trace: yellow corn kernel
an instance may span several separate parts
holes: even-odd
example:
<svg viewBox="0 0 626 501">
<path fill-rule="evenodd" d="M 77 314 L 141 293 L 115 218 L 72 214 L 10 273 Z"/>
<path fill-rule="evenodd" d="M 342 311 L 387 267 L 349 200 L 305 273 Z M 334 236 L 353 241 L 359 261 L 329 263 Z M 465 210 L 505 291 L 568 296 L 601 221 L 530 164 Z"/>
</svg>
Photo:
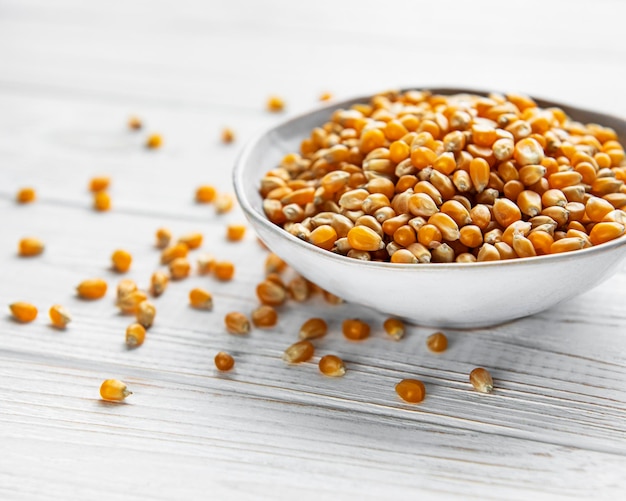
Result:
<svg viewBox="0 0 626 501">
<path fill-rule="evenodd" d="M 402 248 L 393 251 L 389 250 L 389 245 L 388 248 L 388 252 L 390 255 L 390 262 L 394 263 L 405 264 L 418 264 L 419 262 L 416 256 L 411 253 L 408 249 Z M 347 255 L 350 256 L 350 253 Z"/>
<path fill-rule="evenodd" d="M 440 353 L 446 350 L 448 346 L 448 342 L 447 338 L 444 333 L 440 332 L 435 332 L 427 337 L 426 344 L 429 350 L 435 353 Z"/>
<path fill-rule="evenodd" d="M 540 180 L 546 173 L 547 169 L 541 165 L 534 165 L 527 165 L 519 169 L 519 181 L 523 183 L 524 186 L 530 186 L 534 184 Z"/>
<path fill-rule="evenodd" d="M 246 231 L 246 226 L 242 224 L 229 224 L 227 227 L 226 236 L 229 241 L 239 241 L 243 239 L 245 235 Z"/>
<path fill-rule="evenodd" d="M 578 237 L 565 237 L 555 241 L 551 244 L 550 249 L 550 253 L 554 254 L 559 253 L 568 252 L 584 248 L 585 244 L 585 240 Z"/>
<path fill-rule="evenodd" d="M 534 248 L 537 255 L 543 255 L 552 253 L 552 246 L 554 242 L 554 237 L 549 233 L 545 231 L 532 231 L 527 237 L 530 241 Z"/>
<path fill-rule="evenodd" d="M 195 249 L 199 248 L 202 244 L 203 240 L 203 235 L 198 232 L 192 232 L 181 236 L 178 240 L 178 244 L 183 244 L 189 249 Z M 186 257 L 184 256 L 178 256 L 181 257 Z"/>
<path fill-rule="evenodd" d="M 327 334 L 328 328 L 326 321 L 320 318 L 315 317 L 309 319 L 304 322 L 300 328 L 299 333 L 299 338 L 302 340 L 306 340 L 315 339 L 323 337 Z"/>
<path fill-rule="evenodd" d="M 166 228 L 159 228 L 156 232 L 155 237 L 156 235 L 156 247 L 160 249 L 165 249 L 170 245 L 172 234 L 170 230 Z"/>
<path fill-rule="evenodd" d="M 185 258 L 188 254 L 189 247 L 184 243 L 180 242 L 172 246 L 166 247 L 161 253 L 161 264 L 167 264 L 171 263 L 174 259 L 181 258 Z"/>
<path fill-rule="evenodd" d="M 215 257 L 211 254 L 207 253 L 202 253 L 197 259 L 197 268 L 198 274 L 203 275 L 209 274 L 213 271 L 216 261 Z"/>
<path fill-rule="evenodd" d="M 93 279 L 88 279 L 81 282 L 76 288 L 78 296 L 84 299 L 90 299 L 90 300 L 102 298 L 106 293 L 107 289 L 107 285 L 106 281 L 100 278 Z"/>
<path fill-rule="evenodd" d="M 589 239 L 593 245 L 598 245 L 610 241 L 623 235 L 625 230 L 624 225 L 616 222 L 600 222 L 595 224 L 589 233 Z"/>
<path fill-rule="evenodd" d="M 24 323 L 28 323 L 33 321 L 37 316 L 38 312 L 37 308 L 33 305 L 29 303 L 25 302 L 17 302 L 9 305 L 10 310 L 13 316 L 13 318 L 20 322 Z"/>
<path fill-rule="evenodd" d="M 140 303 L 147 300 L 147 294 L 143 291 L 139 290 L 135 290 L 123 296 L 118 298 L 116 305 L 121 311 L 122 313 L 129 314 L 135 314 Z"/>
<path fill-rule="evenodd" d="M 287 291 L 282 285 L 273 281 L 267 279 L 257 285 L 256 292 L 259 299 L 263 304 L 267 304 L 271 306 L 280 306 L 287 300 Z"/>
<path fill-rule="evenodd" d="M 16 201 L 21 204 L 26 204 L 35 201 L 36 197 L 36 193 L 34 188 L 26 187 L 19 190 L 16 195 Z"/>
<path fill-rule="evenodd" d="M 284 110 L 285 104 L 284 100 L 280 96 L 272 95 L 267 98 L 266 104 L 267 110 L 271 112 L 280 112 Z"/>
<path fill-rule="evenodd" d="M 464 245 L 471 248 L 477 248 L 481 246 L 483 242 L 483 235 L 481 229 L 475 225 L 471 224 L 462 227 L 459 231 L 459 241 Z"/>
<path fill-rule="evenodd" d="M 248 334 L 250 331 L 250 323 L 247 317 L 243 313 L 237 312 L 230 312 L 225 315 L 224 320 L 227 331 L 232 334 Z"/>
<path fill-rule="evenodd" d="M 506 198 L 498 198 L 493 205 L 493 215 L 498 223 L 505 228 L 516 221 L 521 220 L 522 216 L 520 209 L 514 202 Z"/>
<path fill-rule="evenodd" d="M 266 328 L 275 326 L 278 320 L 278 314 L 274 307 L 266 304 L 263 304 L 253 310 L 251 314 L 251 319 L 253 324 L 257 327 L 262 328 Z"/>
<path fill-rule="evenodd" d="M 292 279 L 286 284 L 286 288 L 290 298 L 295 301 L 300 302 L 306 301 L 309 297 L 311 293 L 311 289 L 309 283 L 305 278 L 300 276 L 297 276 Z"/>
<path fill-rule="evenodd" d="M 469 379 L 473 387 L 478 391 L 482 393 L 491 393 L 493 390 L 493 380 L 491 374 L 485 369 L 480 367 L 472 370 L 469 376 Z"/>
<path fill-rule="evenodd" d="M 130 253 L 125 250 L 119 249 L 115 250 L 111 257 L 112 265 L 113 269 L 118 272 L 123 273 L 127 272 L 130 268 L 132 261 L 132 257 Z"/>
<path fill-rule="evenodd" d="M 512 242 L 512 246 L 517 256 L 521 258 L 526 257 L 532 257 L 536 256 L 536 252 L 534 247 L 532 243 L 529 239 L 522 235 L 517 233 L 513 235 Z"/>
<path fill-rule="evenodd" d="M 393 339 L 397 341 L 401 339 L 405 336 L 406 330 L 405 324 L 400 319 L 394 318 L 388 318 L 383 322 L 383 327 L 386 333 Z"/>
<path fill-rule="evenodd" d="M 170 262 L 168 266 L 169 267 L 170 277 L 174 280 L 180 280 L 188 277 L 191 269 L 191 266 L 187 258 L 183 257 L 179 257 Z"/>
<path fill-rule="evenodd" d="M 201 185 L 196 189 L 195 198 L 197 203 L 204 203 L 202 204 L 210 203 L 214 201 L 217 195 L 217 191 L 215 187 L 211 185 Z"/>
<path fill-rule="evenodd" d="M 154 321 L 156 314 L 156 308 L 154 304 L 147 300 L 146 300 L 139 303 L 137 307 L 136 313 L 136 317 L 137 323 L 141 324 L 146 330 L 151 327 Z"/>
<path fill-rule="evenodd" d="M 542 197 L 537 193 L 533 191 L 529 190 L 524 190 L 518 195 L 517 200 L 517 204 L 522 213 L 523 214 L 529 217 L 533 217 L 537 215 L 541 212 L 542 208 Z"/>
<path fill-rule="evenodd" d="M 395 390 L 399 397 L 403 400 L 409 403 L 418 403 L 424 400 L 426 393 L 425 387 L 422 381 L 411 379 L 404 379 L 395 386 Z"/>
<path fill-rule="evenodd" d="M 234 206 L 234 198 L 232 194 L 228 193 L 221 193 L 216 196 L 214 201 L 215 209 L 218 214 L 228 213 Z"/>
<path fill-rule="evenodd" d="M 488 261 L 496 261 L 501 259 L 500 254 L 495 246 L 491 244 L 487 243 L 483 243 L 483 245 L 481 246 L 477 256 L 477 261 L 481 262 Z"/>
<path fill-rule="evenodd" d="M 146 148 L 151 149 L 157 149 L 161 147 L 163 143 L 163 139 L 161 135 L 157 133 L 153 133 L 148 136 L 145 143 Z"/>
<path fill-rule="evenodd" d="M 222 372 L 229 371 L 234 367 L 235 361 L 233 357 L 229 354 L 225 352 L 218 352 L 214 358 L 214 363 L 217 369 Z"/>
<path fill-rule="evenodd" d="M 65 328 L 72 318 L 68 310 L 64 307 L 60 305 L 56 304 L 51 307 L 49 311 L 49 315 L 52 325 L 57 328 L 61 329 Z"/>
<path fill-rule="evenodd" d="M 235 134 L 233 129 L 229 127 L 225 127 L 221 129 L 220 137 L 222 142 L 226 144 L 232 143 L 235 139 Z"/>
<path fill-rule="evenodd" d="M 366 339 L 370 334 L 370 326 L 365 322 L 359 319 L 345 319 L 342 324 L 342 330 L 343 334 L 347 339 L 356 341 Z"/>
<path fill-rule="evenodd" d="M 273 273 L 281 273 L 287 267 L 287 263 L 284 261 L 277 255 L 273 253 L 269 253 L 265 261 L 265 274 L 267 275 Z"/>
<path fill-rule="evenodd" d="M 127 397 L 133 393 L 128 389 L 126 384 L 118 380 L 112 379 L 108 379 L 101 384 L 100 391 L 101 398 L 108 401 L 123 401 Z"/>
<path fill-rule="evenodd" d="M 118 300 L 122 298 L 128 294 L 137 290 L 138 289 L 137 285 L 134 280 L 128 279 L 123 279 L 118 283 L 117 288 L 117 298 Z"/>
<path fill-rule="evenodd" d="M 437 158 L 437 153 L 425 146 L 418 146 L 413 149 L 412 150 L 410 155 L 411 163 L 416 169 L 421 170 L 433 164 Z"/>
<path fill-rule="evenodd" d="M 108 189 L 110 185 L 110 178 L 107 176 L 97 176 L 90 179 L 89 184 L 89 190 L 94 193 L 102 191 Z"/>
<path fill-rule="evenodd" d="M 151 278 L 150 293 L 155 297 L 159 297 L 165 290 L 169 282 L 169 278 L 168 275 L 161 271 L 157 271 L 152 274 Z"/>
<path fill-rule="evenodd" d="M 306 362 L 312 358 L 314 354 L 314 346 L 310 341 L 304 340 L 303 341 L 299 341 L 293 344 L 286 349 L 283 354 L 283 360 L 288 363 L 293 364 Z"/>
<path fill-rule="evenodd" d="M 28 237 L 20 240 L 19 245 L 19 255 L 23 257 L 31 257 L 36 256 L 40 254 L 44 251 L 45 246 L 43 242 L 36 238 Z"/>
<path fill-rule="evenodd" d="M 420 192 L 411 194 L 408 198 L 408 209 L 412 215 L 416 216 L 427 217 L 439 212 L 439 208 L 435 202 L 429 194 Z"/>
<path fill-rule="evenodd" d="M 309 242 L 317 246 L 326 250 L 331 250 L 335 243 L 338 237 L 336 230 L 330 225 L 325 224 L 319 226 L 312 231 L 309 236 Z"/>
<path fill-rule="evenodd" d="M 94 193 L 93 198 L 93 206 L 95 210 L 100 211 L 106 211 L 110 210 L 111 206 L 111 202 L 110 195 L 105 191 L 99 191 Z"/>
<path fill-rule="evenodd" d="M 333 99 L 333 94 L 327 91 L 326 91 L 322 93 L 321 93 L 319 97 L 319 100 L 322 101 L 328 101 Z"/>
<path fill-rule="evenodd" d="M 520 140 L 515 144 L 514 153 L 514 157 L 518 165 L 522 167 L 528 165 L 535 165 L 540 164 L 544 157 L 544 152 L 542 146 L 533 138 L 526 137 Z"/>
<path fill-rule="evenodd" d="M 127 327 L 125 337 L 125 341 L 126 345 L 130 348 L 134 348 L 139 346 L 143 344 L 145 339 L 146 334 L 146 330 L 144 326 L 138 323 L 133 323 Z"/>
<path fill-rule="evenodd" d="M 213 267 L 213 273 L 215 277 L 219 280 L 224 281 L 228 281 L 233 279 L 235 272 L 235 267 L 233 263 L 229 261 L 216 261 Z"/>
<path fill-rule="evenodd" d="M 606 215 L 610 212 L 614 210 L 613 205 L 608 201 L 598 197 L 591 195 L 588 199 L 585 205 L 585 213 L 588 218 L 593 222 L 601 222 Z"/>
<path fill-rule="evenodd" d="M 326 376 L 333 377 L 340 377 L 345 375 L 345 365 L 342 359 L 338 356 L 329 354 L 322 357 L 319 362 L 318 365 L 320 372 Z"/>
<path fill-rule="evenodd" d="M 213 298 L 211 294 L 207 291 L 203 289 L 199 288 L 193 288 L 189 293 L 189 300 L 190 304 L 193 308 L 207 310 L 211 310 L 213 307 Z"/>
<path fill-rule="evenodd" d="M 549 187 L 552 189 L 562 189 L 569 186 L 574 186 L 580 184 L 582 181 L 582 176 L 579 172 L 573 171 L 564 171 L 551 174 L 548 178 Z"/>
<path fill-rule="evenodd" d="M 447 214 L 443 212 L 439 212 L 432 215 L 428 220 L 428 224 L 437 227 L 444 239 L 451 242 L 459 239 L 460 235 L 459 228 L 456 222 Z"/>
<path fill-rule="evenodd" d="M 482 192 L 486 188 L 489 181 L 490 169 L 489 163 L 484 158 L 473 158 L 470 163 L 469 168 L 469 175 L 476 192 Z"/>
<path fill-rule="evenodd" d="M 349 244 L 353 249 L 365 251 L 375 251 L 384 248 L 384 243 L 380 235 L 370 228 L 363 225 L 358 225 L 350 229 L 347 234 Z"/>
<path fill-rule="evenodd" d="M 143 126 L 143 124 L 140 118 L 136 116 L 132 116 L 128 118 L 127 126 L 132 130 L 140 130 Z"/>
</svg>

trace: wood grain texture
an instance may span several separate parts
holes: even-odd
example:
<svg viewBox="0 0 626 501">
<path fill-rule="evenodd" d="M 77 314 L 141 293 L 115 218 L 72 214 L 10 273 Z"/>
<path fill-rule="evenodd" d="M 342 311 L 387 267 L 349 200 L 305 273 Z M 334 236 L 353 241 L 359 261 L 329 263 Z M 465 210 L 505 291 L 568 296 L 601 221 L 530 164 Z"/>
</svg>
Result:
<svg viewBox="0 0 626 501">
<path fill-rule="evenodd" d="M 0 313 L 0 500 L 77 499 L 416 499 L 615 499 L 626 491 L 626 268 L 594 290 L 535 316 L 488 329 L 448 330 L 450 348 L 436 357 L 425 348 L 428 326 L 410 326 L 406 339 L 394 343 L 381 330 L 385 315 L 351 304 L 329 305 L 320 298 L 282 306 L 278 327 L 241 337 L 226 334 L 222 319 L 229 310 L 251 311 L 257 304 L 254 288 L 263 276 L 264 251 L 250 232 L 240 244 L 225 241 L 225 224 L 244 220 L 239 208 L 224 216 L 193 201 L 194 188 L 205 181 L 229 192 L 231 167 L 242 144 L 257 132 L 289 116 L 317 105 L 317 95 L 326 89 L 343 98 L 396 86 L 446 85 L 518 90 L 626 116 L 621 83 L 626 75 L 626 42 L 620 32 L 626 10 L 623 3 L 607 0 L 593 3 L 603 23 L 587 23 L 588 2 L 572 1 L 567 6 L 537 1 L 513 2 L 505 9 L 495 1 L 394 2 L 317 2 L 306 7 L 283 1 L 180 2 L 114 1 L 101 5 L 70 0 L 54 2 L 0 0 L 0 305 L 27 299 L 40 307 L 39 319 L 26 326 Z M 155 303 L 159 312 L 144 347 L 129 352 L 122 342 L 129 319 L 114 307 L 114 287 L 121 276 L 109 270 L 109 255 L 122 246 L 135 256 L 129 276 L 146 288 L 151 273 L 161 265 L 152 241 L 157 227 L 169 226 L 176 236 L 194 230 L 205 234 L 202 250 L 236 263 L 236 278 L 226 283 L 195 275 L 172 285 Z M 314 361 L 296 367 L 286 366 L 280 358 L 305 319 L 316 316 L 328 319 L 330 334 L 317 343 Z M 94 213 L 86 182 L 97 173 L 111 175 L 112 212 Z M 393 386 L 405 376 L 424 380 L 428 396 L 419 406 L 405 405 L 394 395 Z M 111 286 L 105 299 L 92 302 L 77 300 L 73 289 L 82 278 L 103 276 Z M 108 404 L 97 397 L 102 379 L 121 378 L 135 391 L 125 404 Z M 359 316 L 372 324 L 372 338 L 362 343 L 347 342 L 339 332 L 342 319 Z M 341 354 L 349 368 L 344 379 L 323 378 L 316 368 L 320 355 Z M 478 395 L 468 383 L 468 373 L 477 365 L 489 368 L 497 384 L 493 395 Z M 215 311 L 205 313 L 187 307 L 187 292 L 198 285 L 214 293 Z M 45 254 L 30 260 L 16 257 L 17 240 L 30 234 L 46 241 Z M 54 303 L 66 304 L 75 319 L 64 332 L 48 326 L 47 309 Z M 288 98 L 288 112 L 275 116 L 264 111 L 264 99 L 274 92 Z M 217 374 L 212 357 L 222 349 L 236 356 L 234 372 Z M 33 205 L 19 206 L 13 200 L 18 187 L 34 185 L 40 198 Z M 157 152 L 142 148 L 147 132 L 162 132 L 165 146 Z M 236 129 L 236 144 L 221 145 L 218 131 L 227 124 Z M 125 120 L 136 113 L 147 123 L 143 132 L 127 131 Z"/>
</svg>

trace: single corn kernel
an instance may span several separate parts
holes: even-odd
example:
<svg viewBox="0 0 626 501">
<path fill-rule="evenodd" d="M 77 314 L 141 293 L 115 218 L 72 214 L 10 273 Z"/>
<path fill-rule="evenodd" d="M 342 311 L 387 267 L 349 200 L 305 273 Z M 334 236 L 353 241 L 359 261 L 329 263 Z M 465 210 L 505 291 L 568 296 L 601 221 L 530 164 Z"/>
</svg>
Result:
<svg viewBox="0 0 626 501">
<path fill-rule="evenodd" d="M 293 344 L 286 349 L 282 357 L 285 362 L 293 364 L 305 362 L 309 360 L 313 357 L 314 353 L 314 347 L 312 343 L 307 340 L 302 340 L 304 341 L 299 341 Z"/>
<path fill-rule="evenodd" d="M 251 316 L 252 323 L 257 327 L 262 328 L 267 328 L 275 326 L 278 320 L 278 313 L 272 306 L 263 304 L 258 307 L 252 311 Z"/>
<path fill-rule="evenodd" d="M 118 380 L 113 379 L 109 379 L 104 381 L 101 385 L 100 390 L 100 394 L 102 399 L 110 401 L 123 401 L 127 397 L 133 393 L 128 389 L 126 384 Z"/>
<path fill-rule="evenodd" d="M 325 301 L 330 304 L 336 305 L 340 304 L 344 302 L 343 298 L 340 297 L 326 290 L 322 290 L 322 294 Z"/>
<path fill-rule="evenodd" d="M 93 198 L 93 206 L 95 210 L 104 212 L 110 210 L 111 206 L 111 202 L 110 195 L 105 191 L 99 191 L 94 193 Z"/>
<path fill-rule="evenodd" d="M 37 308 L 33 305 L 29 303 L 25 302 L 17 302 L 9 305 L 10 310 L 14 318 L 18 321 L 24 323 L 28 323 L 33 321 L 37 316 L 38 312 Z"/>
<path fill-rule="evenodd" d="M 287 283 L 286 288 L 289 295 L 291 299 L 298 302 L 302 302 L 307 300 L 310 296 L 311 292 L 311 288 L 308 281 L 304 277 L 296 276 Z"/>
<path fill-rule="evenodd" d="M 227 227 L 227 231 L 226 236 L 229 241 L 239 241 L 243 239 L 245 235 L 246 230 L 246 226 L 242 224 L 229 224 Z"/>
<path fill-rule="evenodd" d="M 139 303 L 137 307 L 136 313 L 136 317 L 137 323 L 141 324 L 145 329 L 149 328 L 153 325 L 154 319 L 156 315 L 156 309 L 155 305 L 151 302 L 147 300 Z"/>
<path fill-rule="evenodd" d="M 228 212 L 233 208 L 234 204 L 234 199 L 232 195 L 228 193 L 221 193 L 216 196 L 214 203 L 216 212 L 220 214 Z"/>
<path fill-rule="evenodd" d="M 589 233 L 589 239 L 593 245 L 598 245 L 610 241 L 623 235 L 625 230 L 624 225 L 616 222 L 601 222 L 596 224 L 595 224 Z"/>
<path fill-rule="evenodd" d="M 140 118 L 136 116 L 130 116 L 128 120 L 127 124 L 130 129 L 133 130 L 140 130 L 143 126 L 142 122 Z"/>
<path fill-rule="evenodd" d="M 235 361 L 233 357 L 229 354 L 225 352 L 219 352 L 214 356 L 214 361 L 216 368 L 220 371 L 228 371 L 232 369 L 235 365 Z"/>
<path fill-rule="evenodd" d="M 117 298 L 118 300 L 131 293 L 138 289 L 137 285 L 134 280 L 128 279 L 123 279 L 118 283 L 117 288 Z"/>
<path fill-rule="evenodd" d="M 43 242 L 36 238 L 28 237 L 20 240 L 19 245 L 19 255 L 23 257 L 31 257 L 36 256 L 40 254 L 44 251 L 45 246 Z"/>
<path fill-rule="evenodd" d="M 403 400 L 409 403 L 418 403 L 424 400 L 426 392 L 424 384 L 421 381 L 412 379 L 404 379 L 395 386 L 395 390 L 398 395 Z"/>
<path fill-rule="evenodd" d="M 161 257 L 161 264 L 168 264 L 174 260 L 174 259 L 187 257 L 189 248 L 185 243 L 180 242 L 172 246 L 168 247 L 162 250 Z"/>
<path fill-rule="evenodd" d="M 429 350 L 436 353 L 440 353 L 446 350 L 448 345 L 448 340 L 444 333 L 440 332 L 435 332 L 427 337 L 426 342 L 427 346 Z"/>
<path fill-rule="evenodd" d="M 470 374 L 469 379 L 474 388 L 478 391 L 482 393 L 491 393 L 493 390 L 493 380 L 491 375 L 486 369 L 482 368 L 474 368 Z"/>
<path fill-rule="evenodd" d="M 318 318 L 310 318 L 303 323 L 299 331 L 299 339 L 303 340 L 307 340 L 320 338 L 326 335 L 328 330 L 327 324 L 324 319 Z"/>
<path fill-rule="evenodd" d="M 287 290 L 280 284 L 268 279 L 267 279 L 257 285 L 256 292 L 257 296 L 261 302 L 261 303 L 273 306 L 280 306 L 287 300 Z"/>
<path fill-rule="evenodd" d="M 265 274 L 267 275 L 271 273 L 281 273 L 287 266 L 286 262 L 282 260 L 279 256 L 273 253 L 269 253 L 265 261 Z"/>
<path fill-rule="evenodd" d="M 178 244 L 182 244 L 186 245 L 188 249 L 195 249 L 199 248 L 202 244 L 203 240 L 203 235 L 198 232 L 192 232 L 181 236 L 178 240 Z"/>
<path fill-rule="evenodd" d="M 221 141 L 226 144 L 228 144 L 232 143 L 235 139 L 235 134 L 233 129 L 229 127 L 224 127 L 221 131 L 220 138 L 221 136 Z"/>
<path fill-rule="evenodd" d="M 147 300 L 147 294 L 143 291 L 139 290 L 135 290 L 123 296 L 118 298 L 116 305 L 121 311 L 122 313 L 129 314 L 136 314 L 139 304 Z"/>
<path fill-rule="evenodd" d="M 159 228 L 156 232 L 155 237 L 156 235 L 156 241 L 155 246 L 160 249 L 164 249 L 169 246 L 172 238 L 172 234 L 170 230 L 166 228 Z"/>
<path fill-rule="evenodd" d="M 169 282 L 169 279 L 168 275 L 161 271 L 157 271 L 152 274 L 151 278 L 150 293 L 155 297 L 159 297 L 165 290 Z"/>
<path fill-rule="evenodd" d="M 81 282 L 76 288 L 78 296 L 84 299 L 88 299 L 93 300 L 102 298 L 106 294 L 107 288 L 107 282 L 100 278 L 96 278 L 94 279 L 88 279 Z"/>
<path fill-rule="evenodd" d="M 368 251 L 376 251 L 382 249 L 385 245 L 380 235 L 369 227 L 362 225 L 352 227 L 348 232 L 347 236 L 350 247 L 357 250 Z"/>
<path fill-rule="evenodd" d="M 190 304 L 193 308 L 205 310 L 211 310 L 213 307 L 213 298 L 210 292 L 200 288 L 193 288 L 189 293 L 189 300 Z"/>
<path fill-rule="evenodd" d="M 132 257 L 130 253 L 125 250 L 119 249 L 113 252 L 111 257 L 112 265 L 114 270 L 120 273 L 124 273 L 129 270 L 132 262 Z"/>
<path fill-rule="evenodd" d="M 215 187 L 211 185 L 200 185 L 196 190 L 195 198 L 197 203 L 210 203 L 214 201 L 217 195 L 217 191 Z"/>
<path fill-rule="evenodd" d="M 144 326 L 138 323 L 133 323 L 127 327 L 126 332 L 125 339 L 126 345 L 130 348 L 134 348 L 142 345 L 145 339 L 146 334 L 146 330 Z"/>
<path fill-rule="evenodd" d="M 388 318 L 383 322 L 383 327 L 387 334 L 392 338 L 397 341 L 401 339 L 405 336 L 406 330 L 405 324 L 400 320 L 396 318 Z"/>
<path fill-rule="evenodd" d="M 231 280 L 234 276 L 235 272 L 235 267 L 233 263 L 229 261 L 219 261 L 214 263 L 213 272 L 214 276 L 219 280 L 223 281 L 227 281 Z"/>
<path fill-rule="evenodd" d="M 342 331 L 345 337 L 350 340 L 361 340 L 365 339 L 369 337 L 370 331 L 370 326 L 365 322 L 359 319 L 347 319 L 343 321 L 342 327 Z"/>
<path fill-rule="evenodd" d="M 207 253 L 202 253 L 197 259 L 197 268 L 198 274 L 203 275 L 209 274 L 213 271 L 216 261 L 215 257 L 211 254 Z"/>
<path fill-rule="evenodd" d="M 16 201 L 21 204 L 25 204 L 33 202 L 36 198 L 36 193 L 34 189 L 30 187 L 26 187 L 19 190 L 16 195 Z"/>
<path fill-rule="evenodd" d="M 345 375 L 345 365 L 342 359 L 338 356 L 329 354 L 322 357 L 318 364 L 320 372 L 326 376 L 333 377 L 340 377 Z"/>
<path fill-rule="evenodd" d="M 322 93 L 321 93 L 319 97 L 319 100 L 322 101 L 328 101 L 332 99 L 333 99 L 333 97 L 332 93 L 326 91 Z"/>
<path fill-rule="evenodd" d="M 188 277 L 191 269 L 191 266 L 187 258 L 181 257 L 173 260 L 169 264 L 170 277 L 174 280 L 180 280 Z"/>
<path fill-rule="evenodd" d="M 267 99 L 266 106 L 269 112 L 280 112 L 284 110 L 285 104 L 284 100 L 278 96 L 272 95 Z"/>
<path fill-rule="evenodd" d="M 250 323 L 246 316 L 239 312 L 230 312 L 225 315 L 225 319 L 224 319 L 227 331 L 232 334 L 248 334 L 250 331 Z"/>
<path fill-rule="evenodd" d="M 162 136 L 160 134 L 154 133 L 150 134 L 146 140 L 145 146 L 149 149 L 157 149 L 161 147 L 163 142 Z"/>
<path fill-rule="evenodd" d="M 64 307 L 60 305 L 56 304 L 51 307 L 49 311 L 49 315 L 52 325 L 57 328 L 62 329 L 66 327 L 71 320 L 71 316 L 68 310 Z"/>
<path fill-rule="evenodd" d="M 97 176 L 90 179 L 89 184 L 89 190 L 94 193 L 102 191 L 107 189 L 110 185 L 110 178 L 107 176 Z"/>
</svg>

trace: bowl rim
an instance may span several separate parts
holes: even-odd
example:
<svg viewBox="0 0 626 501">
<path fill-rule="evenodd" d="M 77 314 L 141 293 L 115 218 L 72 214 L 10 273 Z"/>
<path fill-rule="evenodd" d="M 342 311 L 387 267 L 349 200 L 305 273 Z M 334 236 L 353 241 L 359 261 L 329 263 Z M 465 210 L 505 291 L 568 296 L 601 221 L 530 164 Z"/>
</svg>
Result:
<svg viewBox="0 0 626 501">
<path fill-rule="evenodd" d="M 383 261 L 367 261 L 352 258 L 317 247 L 289 233 L 279 226 L 271 222 L 252 205 L 245 193 L 245 166 L 251 163 L 251 153 L 263 138 L 280 129 L 285 128 L 314 114 L 333 111 L 356 103 L 369 101 L 373 95 L 350 98 L 325 104 L 295 115 L 255 134 L 245 145 L 235 160 L 232 177 L 235 193 L 240 205 L 247 217 L 252 219 L 279 238 L 284 239 L 299 247 L 304 251 L 319 255 L 326 259 L 333 259 L 351 266 L 363 266 L 374 269 L 404 271 L 451 270 L 476 269 L 503 266 L 507 268 L 573 260 L 611 251 L 626 244 L 626 234 L 605 243 L 569 252 L 503 260 L 461 263 L 457 262 L 447 263 L 394 263 Z M 571 109 L 574 113 L 589 114 L 626 124 L 626 120 L 614 115 L 582 108 L 564 103 L 529 96 L 541 107 L 559 107 L 569 115 Z M 425 90 L 437 94 L 473 94 L 485 96 L 491 93 L 500 93 L 502 92 L 479 89 L 444 87 L 412 87 L 400 89 L 399 92 L 405 92 L 409 90 Z"/>
</svg>

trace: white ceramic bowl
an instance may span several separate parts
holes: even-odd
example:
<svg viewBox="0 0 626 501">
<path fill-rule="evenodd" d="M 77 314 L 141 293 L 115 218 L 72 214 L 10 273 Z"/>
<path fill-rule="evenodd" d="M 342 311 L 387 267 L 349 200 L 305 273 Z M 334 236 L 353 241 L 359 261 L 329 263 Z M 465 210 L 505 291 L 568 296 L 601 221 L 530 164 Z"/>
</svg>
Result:
<svg viewBox="0 0 626 501">
<path fill-rule="evenodd" d="M 366 262 L 326 251 L 293 236 L 267 220 L 262 208 L 262 199 L 258 192 L 260 180 L 267 171 L 277 166 L 286 153 L 297 151 L 301 140 L 309 135 L 312 129 L 328 121 L 333 111 L 356 103 L 369 101 L 369 97 L 362 97 L 323 107 L 289 120 L 265 132 L 249 142 L 239 156 L 234 169 L 234 187 L 240 204 L 250 222 L 263 242 L 300 274 L 327 290 L 349 301 L 422 325 L 463 328 L 493 325 L 539 312 L 586 291 L 602 282 L 617 270 L 626 256 L 626 236 L 602 245 L 567 253 L 494 262 L 407 265 L 378 262 Z M 623 142 L 626 137 L 626 120 L 538 99 L 538 104 L 543 107 L 559 106 L 570 116 L 584 123 L 592 122 L 614 127 Z M 434 93 L 449 94 L 464 92 L 485 95 L 484 91 L 460 89 L 431 89 Z"/>
</svg>

